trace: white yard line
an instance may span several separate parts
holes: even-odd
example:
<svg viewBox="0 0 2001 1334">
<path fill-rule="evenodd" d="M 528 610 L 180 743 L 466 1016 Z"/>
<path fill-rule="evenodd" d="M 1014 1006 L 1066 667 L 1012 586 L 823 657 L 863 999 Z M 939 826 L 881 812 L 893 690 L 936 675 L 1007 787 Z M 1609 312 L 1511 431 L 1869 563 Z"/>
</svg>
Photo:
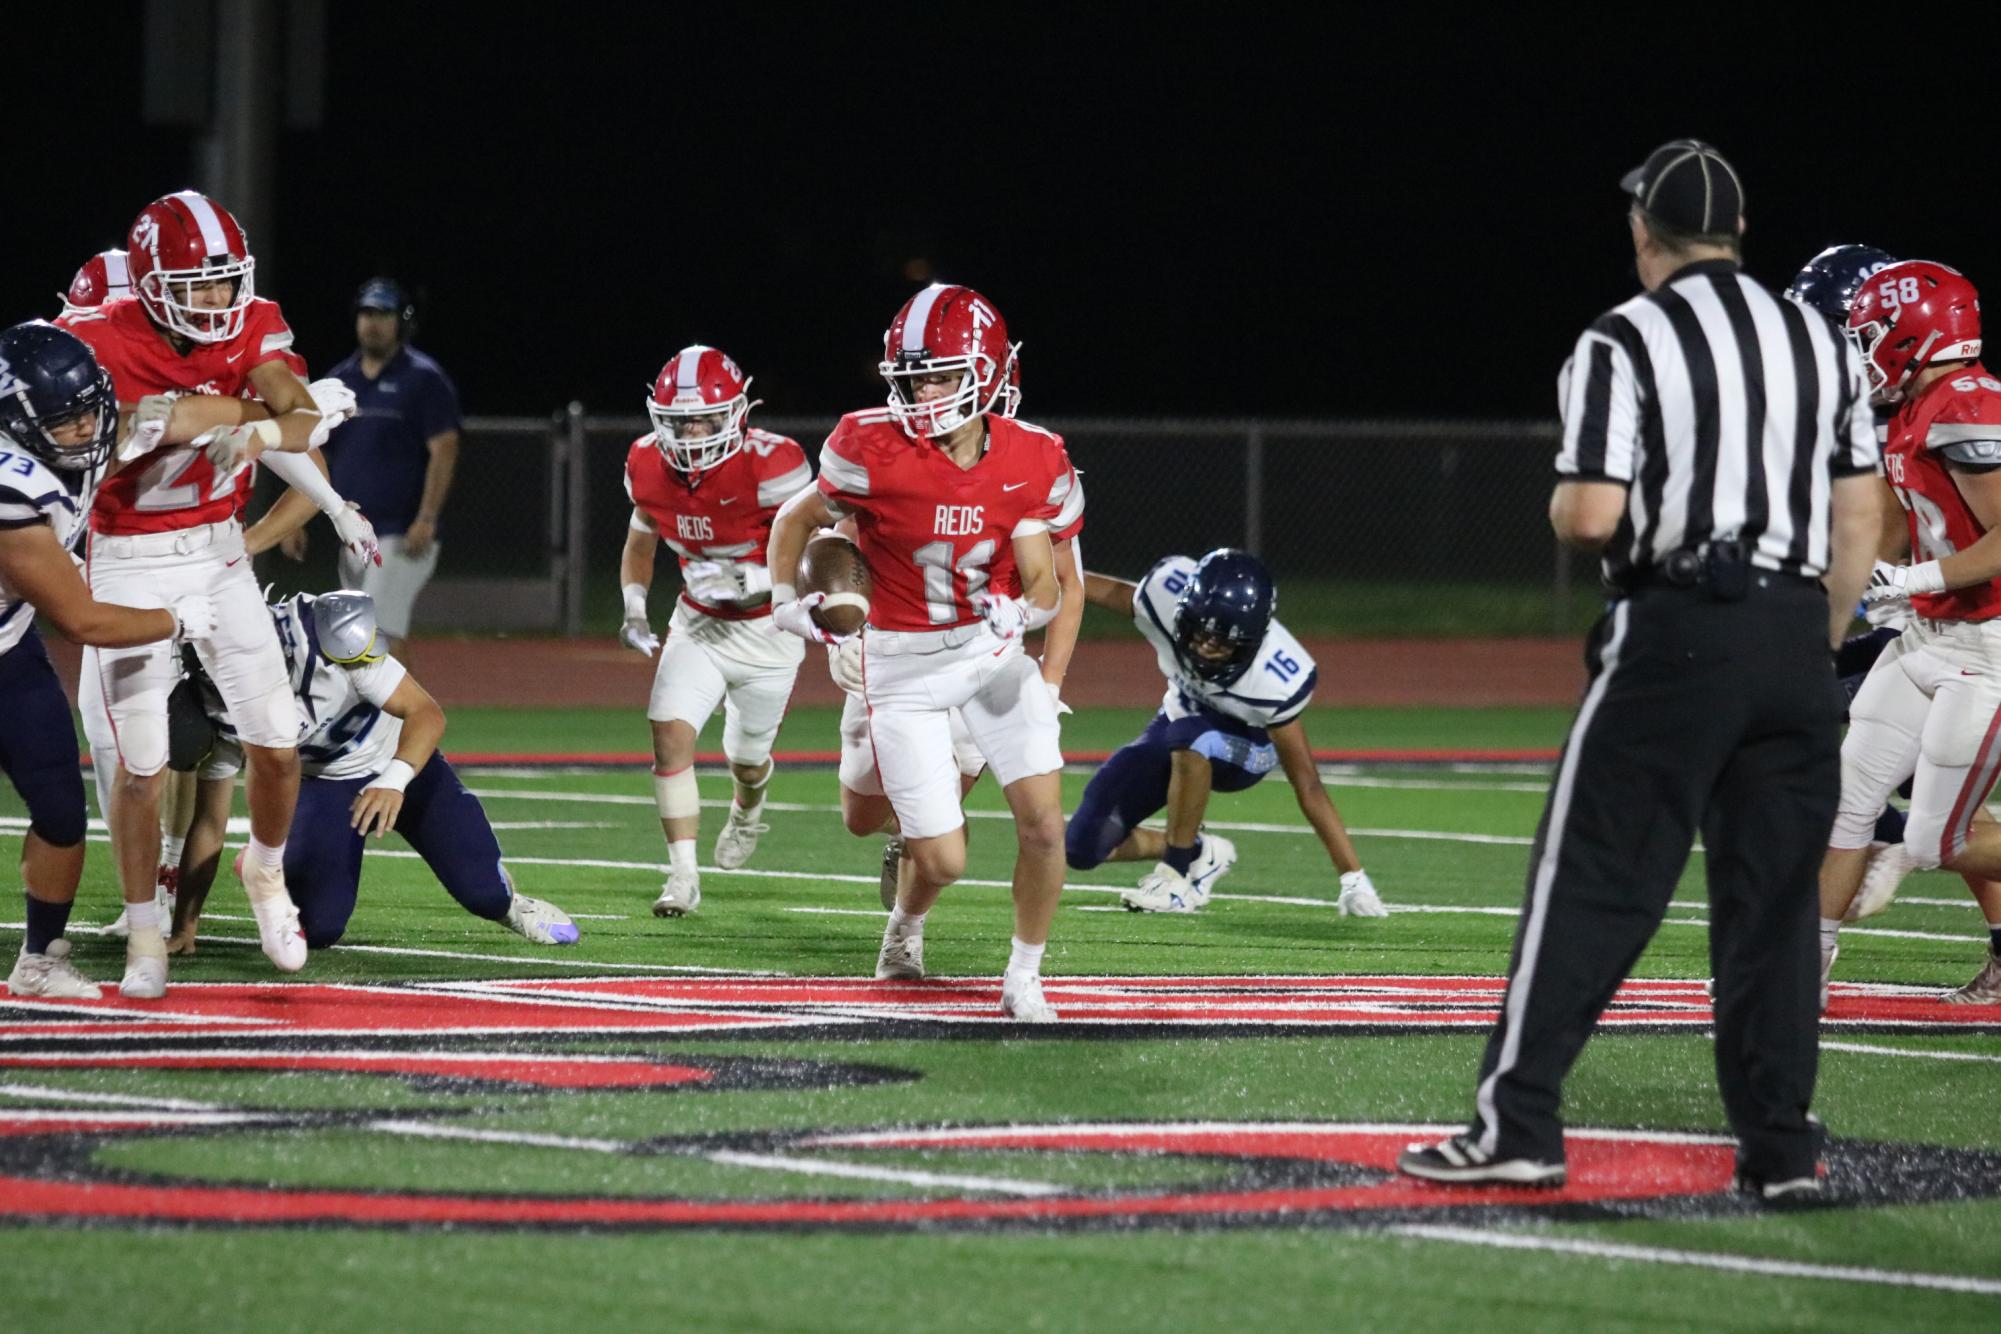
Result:
<svg viewBox="0 0 2001 1334">
<path fill-rule="evenodd" d="M 1069 1188 L 1052 1183 L 1007 1178 L 935 1173 L 878 1167 L 834 1161 L 807 1160 L 775 1155 L 721 1151 L 704 1155 L 707 1160 L 718 1164 L 782 1172 L 930 1187 L 965 1189 L 1034 1197 L 1067 1193 Z"/>
<path fill-rule="evenodd" d="M 1688 1266 L 1742 1274 L 1839 1282 L 1849 1282 L 1986 1295 L 2001 1295 L 2001 1280 L 1919 1272 L 1820 1264 L 1727 1254 L 1621 1244 L 1532 1233 L 1417 1224 L 1392 1226 L 1386 1230 L 1396 1235 L 1475 1246 L 1565 1254 L 1616 1261 Z"/>
<path fill-rule="evenodd" d="M 1864 1043 L 1834 1041 L 1823 1038 L 1819 1045 L 1821 1050 L 1860 1053 L 1907 1058 L 1931 1059 L 1949 1061 L 2001 1064 L 2001 1055 L 1950 1051 L 1887 1047 Z"/>
<path fill-rule="evenodd" d="M 173 1111 L 204 1111 L 217 1110 L 214 1104 L 167 1098 L 154 1098 L 51 1088 L 46 1086 L 5 1083 L 0 1085 L 0 1095 L 29 1100 L 126 1107 Z"/>
</svg>

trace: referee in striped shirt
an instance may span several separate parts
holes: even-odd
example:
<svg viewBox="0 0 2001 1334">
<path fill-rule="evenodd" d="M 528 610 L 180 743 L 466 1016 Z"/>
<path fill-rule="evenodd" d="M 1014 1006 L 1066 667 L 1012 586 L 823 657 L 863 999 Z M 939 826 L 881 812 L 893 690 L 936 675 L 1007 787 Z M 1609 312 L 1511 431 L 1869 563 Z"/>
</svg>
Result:
<svg viewBox="0 0 2001 1334">
<path fill-rule="evenodd" d="M 1818 1123 L 1808 1115 L 1817 1059 L 1817 871 L 1838 801 L 1841 699 L 1830 661 L 1869 571 L 1878 529 L 1877 448 L 1856 352 L 1822 315 L 1774 295 L 1739 271 L 1742 191 L 1737 173 L 1714 148 L 1693 139 L 1665 144 L 1622 181 L 1643 292 L 1587 328 L 1559 380 L 1564 432 L 1549 516 L 1561 541 L 1601 554 L 1611 601 L 1587 642 L 1591 682 L 1573 722 L 1534 842 L 1504 1002 L 1481 1063 L 1471 1128 L 1436 1144 L 1411 1146 L 1399 1169 L 1430 1181 L 1563 1185 L 1565 1174 L 1561 1087 L 1598 1017 L 1659 926 L 1698 832 L 1706 845 L 1718 1082 L 1736 1138 L 1738 1187 L 1774 1202 L 1817 1194 Z"/>
</svg>

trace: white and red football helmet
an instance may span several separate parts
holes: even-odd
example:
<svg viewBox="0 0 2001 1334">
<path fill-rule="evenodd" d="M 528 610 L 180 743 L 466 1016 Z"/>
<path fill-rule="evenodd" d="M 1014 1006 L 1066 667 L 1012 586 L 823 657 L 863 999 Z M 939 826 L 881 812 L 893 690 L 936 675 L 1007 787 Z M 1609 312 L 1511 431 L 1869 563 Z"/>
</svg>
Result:
<svg viewBox="0 0 2001 1334">
<path fill-rule="evenodd" d="M 1973 284 L 1954 268 L 1930 261 L 1914 260 L 1893 264 L 1866 278 L 1851 307 L 1846 328 L 1860 351 L 1870 384 L 1872 402 L 1883 404 L 1900 400 L 1911 377 L 1932 363 L 1978 359 L 1982 349 L 1978 293 Z"/>
<path fill-rule="evenodd" d="M 127 255 L 133 291 L 155 322 L 193 341 L 206 344 L 229 341 L 241 332 L 247 310 L 254 296 L 254 264 L 243 230 L 229 212 L 202 194 L 184 190 L 156 200 L 142 211 L 128 232 Z M 232 297 L 226 306 L 212 308 L 193 304 L 192 288 L 218 281 L 233 283 Z"/>
<path fill-rule="evenodd" d="M 645 404 L 654 429 L 656 447 L 671 466 L 689 475 L 713 468 L 741 450 L 748 411 L 755 405 L 747 396 L 751 381 L 730 357 L 714 347 L 693 344 L 677 353 L 662 369 Z M 699 434 L 690 433 L 689 427 L 698 422 L 714 428 Z"/>
<path fill-rule="evenodd" d="M 73 311 L 94 309 L 114 299 L 132 295 L 127 252 L 122 249 L 108 249 L 93 256 L 80 267 L 63 297 L 65 315 Z"/>
<path fill-rule="evenodd" d="M 884 336 L 884 358 L 878 369 L 889 386 L 888 407 L 900 426 L 914 438 L 925 439 L 949 433 L 977 417 L 996 410 L 1006 417 L 1014 416 L 1020 402 L 1019 345 L 1008 342 L 1006 324 L 993 305 L 970 287 L 935 283 L 912 297 L 896 315 Z M 962 378 L 955 393 L 927 401 L 917 399 L 915 377 L 957 371 Z"/>
</svg>

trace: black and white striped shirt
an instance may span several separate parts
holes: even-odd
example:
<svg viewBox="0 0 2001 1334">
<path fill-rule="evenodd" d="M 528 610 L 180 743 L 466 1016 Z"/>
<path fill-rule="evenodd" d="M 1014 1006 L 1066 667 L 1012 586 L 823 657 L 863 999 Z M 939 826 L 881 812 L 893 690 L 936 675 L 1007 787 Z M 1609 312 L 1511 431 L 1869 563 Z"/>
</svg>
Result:
<svg viewBox="0 0 2001 1334">
<path fill-rule="evenodd" d="M 1654 292 L 1639 295 L 1597 319 L 1581 336 L 1558 381 L 1564 433 L 1556 470 L 1562 480 L 1618 482 L 1628 486 L 1625 514 L 1604 555 L 1605 576 L 1614 585 L 1672 553 L 1714 540 L 1737 539 L 1758 567 L 1811 577 L 1824 575 L 1829 563 L 1832 479 L 1876 469 L 1879 451 L 1856 350 L 1823 316 L 1797 303 L 1781 299 L 1741 273 L 1733 260 L 1710 260 L 1687 265 Z"/>
</svg>

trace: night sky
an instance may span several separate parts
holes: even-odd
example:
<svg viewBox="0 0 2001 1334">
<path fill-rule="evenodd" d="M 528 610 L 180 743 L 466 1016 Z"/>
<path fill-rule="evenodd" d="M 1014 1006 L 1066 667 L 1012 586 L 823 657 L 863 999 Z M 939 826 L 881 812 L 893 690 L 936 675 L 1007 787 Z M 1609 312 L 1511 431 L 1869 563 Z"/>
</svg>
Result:
<svg viewBox="0 0 2001 1334">
<path fill-rule="evenodd" d="M 724 347 L 752 372 L 772 413 L 837 412 L 879 401 L 880 332 L 920 275 L 970 283 L 989 295 L 1024 342 L 1025 415 L 1551 416 L 1556 370 L 1581 324 L 1635 289 L 1616 178 L 1662 140 L 1693 133 L 1722 147 L 1747 181 L 1749 268 L 1776 286 L 1823 244 L 1857 239 L 1959 265 L 1978 283 L 2001 270 L 1981 92 L 1962 81 L 1870 79 L 1867 49 L 1786 29 L 1672 36 L 1673 11 L 1627 9 L 1536 30 L 1498 19 L 1469 26 L 1431 10 L 1355 25 L 1263 22 L 1253 7 L 1211 7 L 1199 28 L 1141 6 L 1052 19 L 987 5 L 890 25 L 849 6 L 694 23 L 628 17 L 627 7 L 561 6 L 534 23 L 493 26 L 493 10 L 346 2 L 333 5 L 326 128 L 282 135 L 276 234 L 260 246 L 259 292 L 282 301 L 316 369 L 350 350 L 347 303 L 363 276 L 390 271 L 426 293 L 422 343 L 455 374 L 469 412 L 539 414 L 575 396 L 599 411 L 637 411 L 644 385 L 678 346 L 697 339 Z M 191 182 L 190 131 L 141 125 L 138 7 L 120 4 L 12 31 L 1 316 L 49 316 L 78 262 L 121 237 L 144 202 Z"/>
</svg>

